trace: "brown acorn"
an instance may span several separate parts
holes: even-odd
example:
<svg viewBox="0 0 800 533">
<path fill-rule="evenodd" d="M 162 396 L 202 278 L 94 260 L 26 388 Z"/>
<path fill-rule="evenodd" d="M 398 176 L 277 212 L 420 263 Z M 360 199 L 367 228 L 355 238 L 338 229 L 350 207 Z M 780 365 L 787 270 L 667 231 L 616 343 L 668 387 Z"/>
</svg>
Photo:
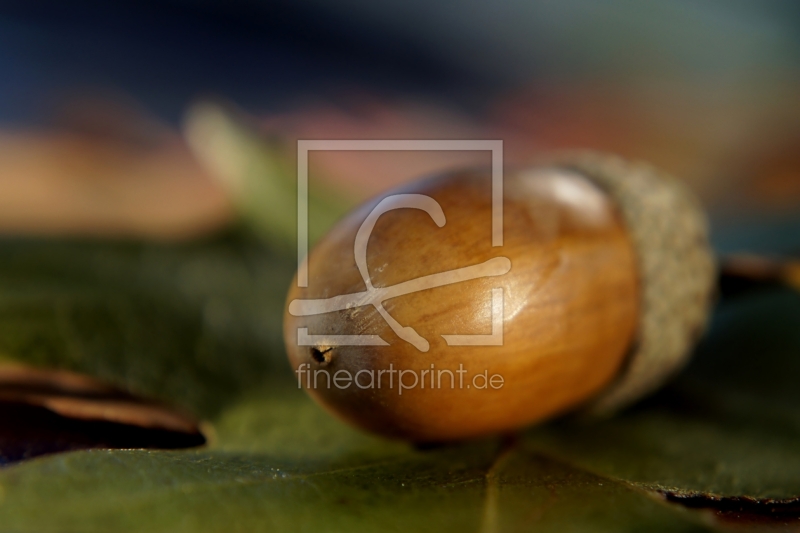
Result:
<svg viewBox="0 0 800 533">
<path fill-rule="evenodd" d="M 702 212 L 680 184 L 643 165 L 632 165 L 611 157 L 584 155 L 505 173 L 502 208 L 502 246 L 494 239 L 491 171 L 465 170 L 423 180 L 371 201 L 340 221 L 312 250 L 307 260 L 308 287 L 298 287 L 296 279 L 288 295 L 283 333 L 299 385 L 333 414 L 355 425 L 386 436 L 421 442 L 451 440 L 511 430 L 579 408 L 595 412 L 610 412 L 655 389 L 682 365 L 707 316 L 714 271 Z"/>
</svg>

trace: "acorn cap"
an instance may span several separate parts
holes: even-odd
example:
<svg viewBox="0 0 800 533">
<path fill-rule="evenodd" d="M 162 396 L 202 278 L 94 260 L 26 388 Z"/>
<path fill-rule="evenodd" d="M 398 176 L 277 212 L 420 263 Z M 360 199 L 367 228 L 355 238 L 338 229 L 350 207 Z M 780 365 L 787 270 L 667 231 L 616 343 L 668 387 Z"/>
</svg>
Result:
<svg viewBox="0 0 800 533">
<path fill-rule="evenodd" d="M 554 167 L 572 170 L 588 177 L 606 191 L 617 203 L 637 252 L 642 290 L 641 314 L 638 335 L 618 376 L 599 396 L 590 401 L 584 412 L 590 415 L 607 415 L 625 407 L 657 389 L 683 367 L 690 357 L 693 346 L 705 328 L 714 294 L 716 267 L 713 254 L 708 241 L 708 225 L 704 212 L 694 195 L 678 180 L 646 164 L 630 162 L 614 156 L 584 153 L 560 158 L 551 163 Z"/>
</svg>

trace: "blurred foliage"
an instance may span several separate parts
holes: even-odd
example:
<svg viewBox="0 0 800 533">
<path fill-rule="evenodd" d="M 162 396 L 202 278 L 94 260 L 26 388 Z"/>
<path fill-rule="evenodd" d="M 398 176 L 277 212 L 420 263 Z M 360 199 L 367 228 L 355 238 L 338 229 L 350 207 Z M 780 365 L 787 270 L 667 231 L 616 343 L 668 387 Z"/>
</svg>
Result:
<svg viewBox="0 0 800 533">
<path fill-rule="evenodd" d="M 285 253 L 292 253 L 297 247 L 296 235 L 298 223 L 298 184 L 297 165 L 288 158 L 290 151 L 285 139 L 264 137 L 241 117 L 209 102 L 192 107 L 187 114 L 184 128 L 188 142 L 200 161 L 204 162 L 210 174 L 222 184 L 243 220 L 270 245 Z M 318 184 L 306 188 L 308 242 L 313 243 L 353 206 L 353 202 L 330 185 Z"/>
</svg>

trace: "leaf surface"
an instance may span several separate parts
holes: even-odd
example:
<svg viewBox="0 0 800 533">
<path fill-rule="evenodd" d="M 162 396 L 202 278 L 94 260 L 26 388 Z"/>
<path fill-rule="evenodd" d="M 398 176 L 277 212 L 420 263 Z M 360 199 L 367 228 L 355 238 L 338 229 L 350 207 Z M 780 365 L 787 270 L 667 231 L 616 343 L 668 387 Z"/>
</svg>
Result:
<svg viewBox="0 0 800 533">
<path fill-rule="evenodd" d="M 665 497 L 698 496 L 714 501 L 747 501 L 770 513 L 800 496 L 800 420 L 796 379 L 800 364 L 800 297 L 786 290 L 755 296 L 722 309 L 692 365 L 666 391 L 613 419 L 590 423 L 562 421 L 524 432 L 512 440 L 488 439 L 424 450 L 372 437 L 342 424 L 315 405 L 297 386 L 282 357 L 278 313 L 284 296 L 274 289 L 277 277 L 292 271 L 259 246 L 234 238 L 185 247 L 12 242 L 1 248 L 0 345 L 6 358 L 86 372 L 193 407 L 212 422 L 209 447 L 184 451 L 86 450 L 37 458 L 0 469 L 0 531 L 339 531 L 411 530 L 418 531 L 687 531 L 729 528 L 717 514 L 674 504 Z M 767 525 L 797 524 L 796 515 L 782 515 Z"/>
</svg>

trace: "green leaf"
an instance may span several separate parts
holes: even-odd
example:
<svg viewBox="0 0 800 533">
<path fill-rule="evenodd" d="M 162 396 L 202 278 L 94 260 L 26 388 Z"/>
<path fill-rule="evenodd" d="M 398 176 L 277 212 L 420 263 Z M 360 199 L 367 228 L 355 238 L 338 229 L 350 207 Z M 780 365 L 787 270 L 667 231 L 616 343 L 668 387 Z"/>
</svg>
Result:
<svg viewBox="0 0 800 533">
<path fill-rule="evenodd" d="M 369 531 L 687 531 L 725 528 L 715 515 L 668 502 L 663 494 L 754 499 L 767 507 L 800 496 L 800 418 L 796 408 L 800 393 L 794 383 L 800 366 L 800 297 L 787 291 L 755 297 L 723 309 L 690 368 L 664 392 L 616 418 L 590 424 L 565 421 L 529 431 L 511 440 L 489 439 L 425 450 L 367 435 L 338 422 L 297 389 L 279 346 L 282 292 L 294 267 L 247 238 L 230 236 L 200 244 L 169 246 L 16 241 L 0 247 L 0 346 L 5 356 L 42 365 L 67 366 L 195 406 L 209 418 L 212 428 L 209 447 L 184 451 L 90 450 L 37 458 L 0 469 L 0 531 Z"/>
<path fill-rule="evenodd" d="M 326 415 L 300 391 L 286 388 L 251 397 L 225 411 L 217 421 L 218 438 L 213 450 L 174 452 L 134 451 L 88 451 L 38 459 L 0 471 L 0 529 L 19 531 L 245 531 L 262 530 L 295 531 L 523 531 L 620 531 L 638 529 L 673 531 L 699 530 L 700 514 L 670 505 L 628 485 L 591 475 L 491 439 L 421 452 L 403 444 L 386 442 L 354 431 Z M 41 513 L 42 502 L 47 502 L 47 513 Z"/>
<path fill-rule="evenodd" d="M 528 437 L 531 448 L 597 474 L 627 481 L 642 487 L 669 492 L 679 496 L 707 496 L 715 499 L 736 498 L 775 504 L 796 502 L 800 495 L 800 389 L 797 385 L 800 365 L 800 294 L 784 290 L 752 297 L 721 309 L 710 334 L 701 346 L 692 365 L 664 392 L 629 412 L 600 424 L 588 425 L 569 425 L 532 432 Z"/>
<path fill-rule="evenodd" d="M 211 415 L 246 389 L 258 386 L 275 368 L 286 368 L 281 329 L 284 298 L 295 266 L 291 260 L 270 251 L 253 239 L 240 235 L 226 235 L 204 242 L 181 245 L 165 245 L 134 243 L 64 242 L 30 240 L 6 241 L 0 247 L 0 353 L 3 358 L 49 368 L 63 368 L 98 376 L 132 392 L 181 404 L 206 417 Z"/>
</svg>

